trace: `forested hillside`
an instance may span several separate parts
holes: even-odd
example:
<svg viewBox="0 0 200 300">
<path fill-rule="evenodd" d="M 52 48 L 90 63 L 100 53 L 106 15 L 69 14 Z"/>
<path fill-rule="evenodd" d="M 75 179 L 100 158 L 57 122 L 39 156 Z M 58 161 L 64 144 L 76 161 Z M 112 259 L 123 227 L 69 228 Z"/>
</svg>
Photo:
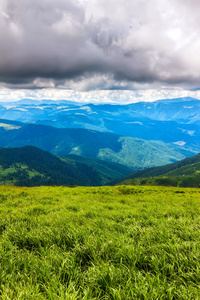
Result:
<svg viewBox="0 0 200 300">
<path fill-rule="evenodd" d="M 171 186 L 194 187 L 200 187 L 200 154 L 174 163 L 159 167 L 150 168 L 132 173 L 127 176 L 122 180 L 121 179 L 122 184 L 143 185 L 158 185 Z M 115 184 L 120 180 L 116 180 L 112 183 Z"/>
<path fill-rule="evenodd" d="M 83 158 L 77 159 L 75 157 L 62 159 L 51 154 L 50 153 L 31 146 L 26 146 L 21 148 L 0 148 L 0 184 L 4 184 L 20 186 L 58 185 L 100 185 L 105 184 L 113 178 L 118 178 L 131 172 L 131 168 L 117 164 L 103 162 L 90 159 L 90 163 Z"/>
</svg>

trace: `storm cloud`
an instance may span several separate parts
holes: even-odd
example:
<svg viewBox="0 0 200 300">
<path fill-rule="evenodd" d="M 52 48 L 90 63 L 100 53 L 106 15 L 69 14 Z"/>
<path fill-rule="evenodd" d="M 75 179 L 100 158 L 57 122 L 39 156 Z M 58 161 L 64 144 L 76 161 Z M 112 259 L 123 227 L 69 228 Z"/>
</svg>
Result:
<svg viewBox="0 0 200 300">
<path fill-rule="evenodd" d="M 198 0 L 106 0 L 75 1 L 69 0 L 36 0 L 32 1 L 26 0 L 1 0 L 0 7 L 0 82 L 6 86 L 31 88 L 56 87 L 80 90 L 111 89 L 131 89 L 156 87 L 163 86 L 172 87 L 176 86 L 191 89 L 199 88 L 200 84 L 200 21 L 199 16 L 200 4 Z"/>
</svg>

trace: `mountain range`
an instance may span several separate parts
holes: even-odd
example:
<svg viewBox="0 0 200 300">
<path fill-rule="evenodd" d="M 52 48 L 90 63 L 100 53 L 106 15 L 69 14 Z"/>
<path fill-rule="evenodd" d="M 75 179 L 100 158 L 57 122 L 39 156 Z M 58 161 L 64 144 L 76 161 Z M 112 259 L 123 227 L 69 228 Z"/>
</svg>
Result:
<svg viewBox="0 0 200 300">
<path fill-rule="evenodd" d="M 0 103 L 0 148 L 20 148 L 28 145 L 36 147 L 48 152 L 58 161 L 74 167 L 71 171 L 66 173 L 73 177 L 76 171 L 80 180 L 65 179 L 63 184 L 94 185 L 104 184 L 135 171 L 146 169 L 140 172 L 148 172 L 149 168 L 167 165 L 195 155 L 200 151 L 200 101 L 195 98 L 186 98 L 168 99 L 152 102 L 141 102 L 124 105 L 79 103 L 63 100 L 58 101 L 25 99 L 15 102 Z M 45 185 L 51 182 L 51 175 L 49 178 L 36 168 L 34 163 L 34 170 L 40 178 L 40 182 L 46 178 Z M 101 179 L 95 180 L 88 175 L 95 169 L 97 179 L 100 167 Z M 113 165 L 108 164 L 117 163 L 120 169 L 113 169 Z M 30 175 L 31 170 L 24 170 L 30 173 L 29 179 L 38 177 Z M 33 148 L 29 147 L 25 150 L 33 153 Z M 21 164 L 25 169 L 23 160 L 16 163 Z M 85 172 L 81 169 L 80 164 L 85 166 Z M 109 169 L 108 174 L 104 169 L 105 165 Z M 6 156 L 12 152 L 4 152 Z M 57 181 L 62 184 L 61 178 Z M 40 166 L 40 160 L 36 163 Z M 125 165 L 123 171 L 121 165 Z M 20 150 L 15 150 L 20 154 Z M 141 173 L 145 178 L 145 173 Z"/>
<path fill-rule="evenodd" d="M 152 102 L 141 102 L 125 105 L 101 104 L 88 104 L 76 103 L 68 101 L 52 101 L 48 100 L 38 101 L 29 99 L 25 99 L 17 102 L 5 103 L 0 103 L 0 118 L 28 123 L 40 124 L 47 125 L 59 128 L 80 128 L 89 129 L 102 132 L 109 132 L 121 135 L 147 140 L 153 140 L 162 141 L 166 143 L 175 143 L 183 146 L 190 150 L 194 150 L 197 153 L 200 149 L 200 101 L 196 99 L 187 97 L 189 98 L 168 99 Z"/>
<path fill-rule="evenodd" d="M 170 186 L 193 187 L 200 187 L 200 154 L 174 163 L 159 167 L 150 168 L 131 173 L 132 169 L 123 165 L 103 161 L 74 155 L 69 155 L 66 157 L 60 157 L 53 155 L 48 152 L 32 146 L 26 146 L 19 148 L 0 148 L 0 185 L 30 186 L 51 185 L 62 185 L 66 186 L 83 185 L 95 186 L 121 184 L 126 185 L 159 185 Z"/>
<path fill-rule="evenodd" d="M 65 156 L 69 154 L 74 154 L 86 157 L 101 159 L 107 161 L 114 162 L 126 165 L 136 170 L 154 166 L 162 165 L 176 161 L 195 154 L 195 151 L 188 150 L 184 147 L 174 144 L 165 143 L 161 141 L 153 141 L 118 135 L 110 132 L 101 132 L 80 128 L 57 128 L 45 125 L 35 124 L 28 124 L 12 121 L 0 119 L 0 147 L 8 148 L 11 147 L 20 147 L 28 145 L 34 146 L 59 156 Z"/>
</svg>

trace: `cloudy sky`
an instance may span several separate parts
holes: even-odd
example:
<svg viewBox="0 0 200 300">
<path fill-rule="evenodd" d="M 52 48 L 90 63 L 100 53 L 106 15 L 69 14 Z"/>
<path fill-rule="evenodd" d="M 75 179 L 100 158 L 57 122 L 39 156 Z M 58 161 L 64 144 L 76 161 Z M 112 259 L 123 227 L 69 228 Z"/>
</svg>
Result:
<svg viewBox="0 0 200 300">
<path fill-rule="evenodd" d="M 27 97 L 31 98 L 68 99 L 80 101 L 108 102 L 119 102 L 152 101 L 157 99 L 190 96 L 200 99 L 200 0 L 55 0 L 0 0 L 0 100 L 15 100 Z"/>
</svg>

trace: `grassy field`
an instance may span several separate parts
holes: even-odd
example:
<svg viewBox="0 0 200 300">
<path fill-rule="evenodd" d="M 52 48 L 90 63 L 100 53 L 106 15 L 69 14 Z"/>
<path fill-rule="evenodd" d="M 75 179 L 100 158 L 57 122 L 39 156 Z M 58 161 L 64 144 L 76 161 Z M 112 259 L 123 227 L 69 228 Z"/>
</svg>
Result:
<svg viewBox="0 0 200 300">
<path fill-rule="evenodd" d="M 46 187 L 30 188 L 0 187 L 0 299 L 38 299 L 70 299 L 118 299 L 200 299 L 200 189 L 167 188 L 163 187 L 117 186 L 119 187 Z"/>
</svg>

